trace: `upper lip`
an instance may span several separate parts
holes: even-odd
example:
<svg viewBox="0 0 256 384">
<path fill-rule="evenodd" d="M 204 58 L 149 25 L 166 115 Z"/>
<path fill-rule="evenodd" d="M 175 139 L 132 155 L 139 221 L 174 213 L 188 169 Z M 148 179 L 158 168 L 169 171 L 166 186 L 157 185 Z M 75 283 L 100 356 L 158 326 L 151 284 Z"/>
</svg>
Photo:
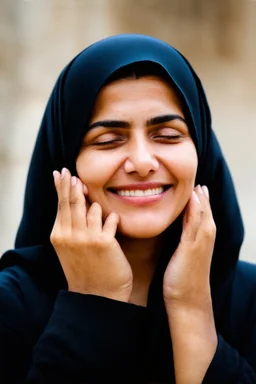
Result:
<svg viewBox="0 0 256 384">
<path fill-rule="evenodd" d="M 115 187 L 116 186 L 108 188 L 110 189 L 117 190 L 144 190 L 156 188 L 169 186 L 171 185 L 170 183 L 158 182 L 146 182 L 142 183 L 128 184 Z"/>
</svg>

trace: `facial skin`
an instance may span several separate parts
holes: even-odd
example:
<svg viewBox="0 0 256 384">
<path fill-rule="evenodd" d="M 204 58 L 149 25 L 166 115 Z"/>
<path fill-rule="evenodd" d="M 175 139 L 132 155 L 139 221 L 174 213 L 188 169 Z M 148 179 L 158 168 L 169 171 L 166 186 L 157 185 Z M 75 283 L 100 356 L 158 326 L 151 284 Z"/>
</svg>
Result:
<svg viewBox="0 0 256 384">
<path fill-rule="evenodd" d="M 87 199 L 91 203 L 96 201 L 101 205 L 104 219 L 110 212 L 116 212 L 120 218 L 118 228 L 119 233 L 130 238 L 146 239 L 158 236 L 169 227 L 184 209 L 191 195 L 194 185 L 198 163 L 196 149 L 185 122 L 181 104 L 176 94 L 169 84 L 155 76 L 148 76 L 137 79 L 121 79 L 107 85 L 99 92 L 89 125 L 93 127 L 86 134 L 76 164 L 78 176 L 88 189 Z M 161 195 L 150 197 L 120 197 L 115 193 L 117 188 L 122 187 L 122 190 L 153 189 L 149 187 L 143 189 L 144 183 L 152 183 L 169 188 Z M 161 122 L 152 120 L 158 116 L 176 115 L 182 119 L 176 118 L 170 120 L 164 117 Z M 139 183 L 140 186 L 129 187 L 128 185 Z M 109 121 L 107 124 L 101 122 Z"/>
</svg>

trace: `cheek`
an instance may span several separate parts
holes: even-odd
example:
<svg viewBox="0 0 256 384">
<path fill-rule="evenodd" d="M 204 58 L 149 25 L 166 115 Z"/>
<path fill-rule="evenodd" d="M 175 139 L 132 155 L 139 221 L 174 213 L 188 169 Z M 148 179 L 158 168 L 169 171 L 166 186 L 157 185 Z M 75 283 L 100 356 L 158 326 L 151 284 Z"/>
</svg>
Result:
<svg viewBox="0 0 256 384">
<path fill-rule="evenodd" d="M 171 174 L 173 175 L 177 182 L 184 182 L 188 184 L 194 184 L 196 176 L 198 164 L 198 160 L 196 150 L 194 145 L 185 145 L 182 147 L 175 146 L 170 153 L 166 154 L 165 160 L 165 164 L 168 168 Z"/>
<path fill-rule="evenodd" d="M 96 183 L 97 185 L 98 181 L 102 178 L 102 169 L 101 169 L 100 165 L 100 161 L 97 161 L 97 160 L 96 156 L 90 153 L 82 153 L 84 154 L 80 154 L 77 160 L 76 165 L 77 172 L 80 179 L 86 185 L 97 182 Z"/>
<path fill-rule="evenodd" d="M 110 179 L 113 173 L 115 173 L 117 168 L 117 160 L 110 156 L 105 156 L 98 151 L 93 153 L 91 152 L 85 152 L 79 155 L 76 163 L 76 167 L 78 175 L 81 181 L 88 187 L 89 191 L 93 189 L 103 187 Z"/>
</svg>

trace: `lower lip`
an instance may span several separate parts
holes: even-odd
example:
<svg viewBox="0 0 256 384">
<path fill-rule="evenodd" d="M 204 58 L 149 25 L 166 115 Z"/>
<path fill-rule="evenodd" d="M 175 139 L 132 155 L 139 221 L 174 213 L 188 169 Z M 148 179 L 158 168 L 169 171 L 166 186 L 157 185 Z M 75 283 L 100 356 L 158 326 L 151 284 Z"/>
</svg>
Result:
<svg viewBox="0 0 256 384">
<path fill-rule="evenodd" d="M 117 194 L 110 191 L 109 192 L 116 197 L 125 202 L 132 205 L 147 205 L 155 203 L 161 201 L 165 196 L 171 188 L 170 186 L 168 189 L 160 194 L 148 196 L 123 196 Z"/>
</svg>

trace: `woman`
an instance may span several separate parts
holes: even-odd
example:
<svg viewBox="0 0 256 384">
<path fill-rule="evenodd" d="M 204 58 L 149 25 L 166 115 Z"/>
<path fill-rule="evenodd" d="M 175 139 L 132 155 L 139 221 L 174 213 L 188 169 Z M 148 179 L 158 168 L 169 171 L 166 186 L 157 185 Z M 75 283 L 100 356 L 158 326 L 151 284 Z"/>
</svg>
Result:
<svg viewBox="0 0 256 384">
<path fill-rule="evenodd" d="M 243 226 L 231 177 L 211 126 L 210 112 L 201 83 L 186 59 L 172 47 L 154 38 L 138 35 L 122 35 L 105 39 L 89 47 L 75 58 L 62 72 L 50 97 L 38 136 L 28 175 L 24 211 L 14 249 L 3 255 L 0 266 L 1 308 L 1 382 L 50 383 L 114 382 L 145 383 L 256 383 L 256 299 L 255 266 L 237 260 L 243 237 Z"/>
</svg>

